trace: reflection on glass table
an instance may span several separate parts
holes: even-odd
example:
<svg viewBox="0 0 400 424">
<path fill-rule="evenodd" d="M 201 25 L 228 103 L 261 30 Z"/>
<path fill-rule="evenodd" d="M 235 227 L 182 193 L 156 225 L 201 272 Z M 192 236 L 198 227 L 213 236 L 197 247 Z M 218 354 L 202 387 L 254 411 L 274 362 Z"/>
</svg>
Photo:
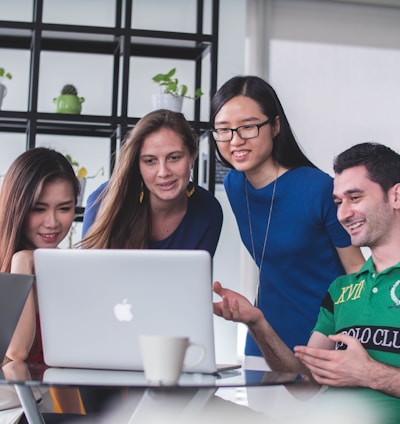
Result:
<svg viewBox="0 0 400 424">
<path fill-rule="evenodd" d="M 51 368 L 41 364 L 27 364 L 23 362 L 15 362 L 2 368 L 0 372 L 0 384 L 6 384 L 14 386 L 23 407 L 29 423 L 44 423 L 43 419 L 37 408 L 32 389 L 39 386 L 79 386 L 118 387 L 127 389 L 129 402 L 116 406 L 114 413 L 129 415 L 128 423 L 144 422 L 161 416 L 175 420 L 177 417 L 194 419 L 202 411 L 213 411 L 213 416 L 221 407 L 226 415 L 233 408 L 235 416 L 245 410 L 238 406 L 214 396 L 216 389 L 226 387 L 255 387 L 288 384 L 298 384 L 300 380 L 297 374 L 242 370 L 235 370 L 225 371 L 215 375 L 183 373 L 177 385 L 171 386 L 160 386 L 148 384 L 142 372 L 83 369 Z"/>
<path fill-rule="evenodd" d="M 39 364 L 28 364 L 21 362 L 13 362 L 0 369 L 0 384 L 14 386 L 22 405 L 29 424 L 41 424 L 45 422 L 37 407 L 32 390 L 40 388 L 75 386 L 76 387 L 117 387 L 122 395 L 112 401 L 101 416 L 82 416 L 82 419 L 71 421 L 70 424 L 115 424 L 146 424 L 150 423 L 175 424 L 185 423 L 196 424 L 224 424 L 259 424 L 306 424 L 340 422 L 344 424 L 352 424 L 357 421 L 366 424 L 382 424 L 380 412 L 365 403 L 364 399 L 354 397 L 345 391 L 342 395 L 337 391 L 316 391 L 315 387 L 302 380 L 300 376 L 290 373 L 256 371 L 240 369 L 222 372 L 217 375 L 193 374 L 183 373 L 177 385 L 169 386 L 148 385 L 143 372 L 78 369 L 52 368 Z M 265 402 L 265 411 L 260 411 L 253 408 L 250 402 L 246 405 L 239 405 L 221 397 L 215 392 L 229 388 L 259 391 Z"/>
</svg>

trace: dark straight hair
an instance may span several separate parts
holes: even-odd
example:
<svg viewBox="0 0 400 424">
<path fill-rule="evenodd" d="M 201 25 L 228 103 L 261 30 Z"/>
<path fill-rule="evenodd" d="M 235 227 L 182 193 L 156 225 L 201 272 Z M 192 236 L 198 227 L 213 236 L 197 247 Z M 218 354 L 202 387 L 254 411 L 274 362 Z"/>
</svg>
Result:
<svg viewBox="0 0 400 424">
<path fill-rule="evenodd" d="M 269 118 L 275 119 L 278 115 L 280 122 L 280 132 L 273 138 L 273 149 L 272 154 L 276 161 L 284 167 L 291 168 L 302 166 L 316 167 L 305 155 L 302 151 L 295 138 L 278 97 L 274 89 L 264 80 L 256 76 L 237 76 L 232 78 L 223 84 L 214 96 L 211 103 L 211 112 L 210 121 L 213 128 L 217 114 L 227 101 L 237 96 L 245 96 L 250 98 L 257 102 L 263 113 Z M 214 139 L 215 147 L 219 158 L 224 165 L 230 168 L 234 167 L 223 158 L 218 149 L 218 146 Z"/>
</svg>

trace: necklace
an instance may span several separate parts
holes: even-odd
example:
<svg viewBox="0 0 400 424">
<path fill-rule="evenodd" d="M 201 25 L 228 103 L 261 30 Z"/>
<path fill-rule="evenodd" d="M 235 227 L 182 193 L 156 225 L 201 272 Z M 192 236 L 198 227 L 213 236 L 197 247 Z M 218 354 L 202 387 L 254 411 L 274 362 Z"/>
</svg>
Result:
<svg viewBox="0 0 400 424">
<path fill-rule="evenodd" d="M 263 263 L 270 225 L 273 207 L 277 182 L 277 178 L 275 178 L 272 194 L 271 203 L 269 209 L 267 224 L 264 239 L 260 265 L 258 268 L 258 278 L 256 290 L 255 306 L 258 306 L 258 299 L 260 280 Z M 249 225 L 252 253 L 255 264 L 256 263 L 256 259 L 254 242 L 252 224 L 251 219 L 250 206 L 248 196 L 247 186 L 248 182 L 246 178 L 245 185 L 245 195 L 246 199 L 247 211 Z"/>
</svg>

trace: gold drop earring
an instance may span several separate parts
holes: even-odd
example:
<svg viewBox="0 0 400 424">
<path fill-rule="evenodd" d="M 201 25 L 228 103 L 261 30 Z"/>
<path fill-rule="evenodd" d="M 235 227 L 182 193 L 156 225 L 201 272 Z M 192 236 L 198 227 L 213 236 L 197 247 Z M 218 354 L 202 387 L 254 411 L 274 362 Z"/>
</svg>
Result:
<svg viewBox="0 0 400 424">
<path fill-rule="evenodd" d="M 195 187 L 192 181 L 189 181 L 188 185 L 186 189 L 186 194 L 189 199 L 192 195 L 193 195 L 195 191 Z M 190 169 L 190 175 L 192 175 L 193 168 L 193 164 L 191 164 Z"/>
<path fill-rule="evenodd" d="M 191 182 L 190 181 L 186 189 L 186 194 L 188 198 L 189 198 L 193 195 L 195 191 L 195 187 L 193 183 Z"/>
</svg>

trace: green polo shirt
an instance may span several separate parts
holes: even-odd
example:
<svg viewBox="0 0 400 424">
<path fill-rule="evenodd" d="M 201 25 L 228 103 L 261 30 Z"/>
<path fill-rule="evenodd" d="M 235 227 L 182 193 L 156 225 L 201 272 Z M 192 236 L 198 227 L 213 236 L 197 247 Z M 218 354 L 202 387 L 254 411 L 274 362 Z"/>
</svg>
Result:
<svg viewBox="0 0 400 424">
<path fill-rule="evenodd" d="M 341 333 L 345 333 L 358 339 L 363 345 L 371 357 L 379 361 L 393 366 L 400 367 L 400 263 L 386 269 L 380 273 L 376 273 L 371 257 L 358 272 L 353 274 L 340 276 L 330 286 L 326 296 L 321 305 L 319 316 L 313 331 L 317 331 L 327 335 Z M 370 400 L 382 406 L 383 411 L 391 408 L 400 423 L 400 399 L 369 389 L 357 389 L 368 395 Z M 338 344 L 336 349 L 345 349 L 346 346 Z"/>
</svg>

